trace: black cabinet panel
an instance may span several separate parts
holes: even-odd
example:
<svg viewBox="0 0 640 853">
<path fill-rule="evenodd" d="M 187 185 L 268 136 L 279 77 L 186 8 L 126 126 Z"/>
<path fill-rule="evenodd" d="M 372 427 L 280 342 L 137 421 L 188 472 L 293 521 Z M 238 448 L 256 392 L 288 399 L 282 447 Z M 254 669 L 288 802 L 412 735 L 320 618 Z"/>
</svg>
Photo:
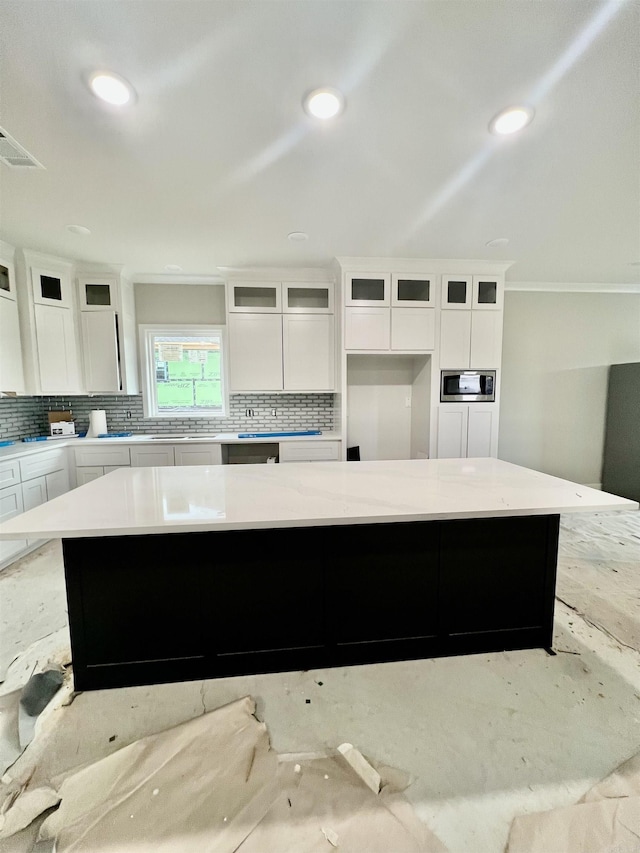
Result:
<svg viewBox="0 0 640 853">
<path fill-rule="evenodd" d="M 80 690 L 254 673 L 304 669 L 551 645 L 559 516 L 394 523 L 77 539 L 63 541 L 75 686 Z"/>
<path fill-rule="evenodd" d="M 332 560 L 328 580 L 329 599 L 328 616 L 328 640 L 340 644 L 432 637 L 437 633 L 438 555 L 438 526 L 430 523 L 400 524 L 396 523 L 338 528 L 336 535 L 339 545 Z"/>
<path fill-rule="evenodd" d="M 443 625 L 449 634 L 536 627 L 545 624 L 547 610 L 545 604 L 549 545 L 547 537 L 548 517 L 537 517 L 481 519 L 443 522 L 441 536 L 441 600 Z"/>
<path fill-rule="evenodd" d="M 202 604 L 210 650 L 223 654 L 292 649 L 324 645 L 324 565 L 327 558 L 319 547 L 314 530 L 286 529 L 287 530 L 225 531 L 211 535 L 210 546 L 216 555 L 206 579 Z"/>
<path fill-rule="evenodd" d="M 171 536 L 136 536 L 65 540 L 64 555 L 67 583 L 76 584 L 74 599 L 69 601 L 69 612 L 72 631 L 77 620 L 75 600 L 81 609 L 83 648 L 82 658 L 93 665 L 174 659 L 202 655 L 204 644 L 200 621 L 194 611 L 200 599 L 200 574 L 203 556 L 198 546 L 199 534 Z"/>
</svg>

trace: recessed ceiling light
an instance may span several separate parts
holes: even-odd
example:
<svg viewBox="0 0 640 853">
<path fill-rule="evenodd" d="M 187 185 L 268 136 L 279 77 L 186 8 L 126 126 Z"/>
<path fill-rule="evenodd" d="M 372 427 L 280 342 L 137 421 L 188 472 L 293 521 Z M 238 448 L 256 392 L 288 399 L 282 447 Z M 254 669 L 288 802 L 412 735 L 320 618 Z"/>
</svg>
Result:
<svg viewBox="0 0 640 853">
<path fill-rule="evenodd" d="M 493 133 L 499 135 L 506 135 L 514 133 L 520 130 L 530 123 L 534 116 L 534 112 L 533 108 L 526 106 L 511 107 L 502 111 L 492 119 L 489 125 L 489 130 Z"/>
<path fill-rule="evenodd" d="M 505 246 L 509 243 L 509 239 L 504 237 L 500 238 L 496 238 L 487 242 L 485 245 L 492 248 Z"/>
<path fill-rule="evenodd" d="M 182 272 L 183 268 L 179 265 L 175 264 L 169 264 L 165 266 L 165 270 L 168 272 Z"/>
<path fill-rule="evenodd" d="M 134 97 L 134 91 L 132 86 L 123 78 L 119 75 L 109 72 L 94 72 L 89 79 L 89 85 L 93 93 L 99 98 L 113 105 L 122 106 L 128 103 Z"/>
<path fill-rule="evenodd" d="M 66 229 L 70 232 L 74 234 L 85 236 L 90 235 L 91 233 L 90 229 L 81 225 L 71 224 L 66 226 Z"/>
<path fill-rule="evenodd" d="M 311 116 L 322 119 L 327 119 L 335 117 L 344 110 L 345 102 L 344 97 L 341 92 L 335 89 L 326 87 L 316 89 L 308 93 L 303 100 L 303 105 L 306 112 Z"/>
<path fill-rule="evenodd" d="M 308 240 L 308 234 L 304 232 L 298 231 L 288 233 L 287 237 L 289 241 L 294 242 L 303 242 Z"/>
</svg>

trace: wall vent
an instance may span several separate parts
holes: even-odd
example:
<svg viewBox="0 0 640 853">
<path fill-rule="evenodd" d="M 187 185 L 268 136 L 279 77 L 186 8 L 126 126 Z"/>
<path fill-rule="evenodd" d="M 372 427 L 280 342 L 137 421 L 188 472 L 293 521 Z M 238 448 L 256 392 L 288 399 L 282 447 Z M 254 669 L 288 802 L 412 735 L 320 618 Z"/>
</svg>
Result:
<svg viewBox="0 0 640 853">
<path fill-rule="evenodd" d="M 31 155 L 14 139 L 2 128 L 0 128 L 0 161 L 12 168 L 35 168 L 44 169 L 45 167 Z"/>
</svg>

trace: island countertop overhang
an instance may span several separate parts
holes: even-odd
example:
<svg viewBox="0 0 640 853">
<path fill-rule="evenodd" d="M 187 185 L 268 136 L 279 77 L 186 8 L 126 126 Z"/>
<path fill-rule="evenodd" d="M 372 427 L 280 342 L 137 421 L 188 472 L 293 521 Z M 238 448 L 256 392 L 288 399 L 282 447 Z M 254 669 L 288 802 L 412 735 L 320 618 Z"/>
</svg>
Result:
<svg viewBox="0 0 640 853">
<path fill-rule="evenodd" d="M 639 503 L 496 459 L 490 458 L 354 462 L 313 462 L 267 465 L 204 466 L 147 468 L 122 468 L 18 516 L 0 525 L 0 538 L 74 538 L 276 528 L 560 514 L 564 513 L 638 510 Z"/>
</svg>

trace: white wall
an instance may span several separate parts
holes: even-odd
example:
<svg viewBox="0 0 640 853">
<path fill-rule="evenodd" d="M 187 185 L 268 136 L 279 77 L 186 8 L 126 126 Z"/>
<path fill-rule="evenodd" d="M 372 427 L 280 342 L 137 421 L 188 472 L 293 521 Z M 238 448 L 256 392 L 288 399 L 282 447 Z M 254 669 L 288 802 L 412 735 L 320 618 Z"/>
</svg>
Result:
<svg viewBox="0 0 640 853">
<path fill-rule="evenodd" d="M 599 484 L 601 479 L 608 372 L 609 364 L 640 361 L 640 294 L 618 293 L 566 293 L 507 291 L 505 300 L 499 452 L 501 459 L 580 483 Z"/>
<path fill-rule="evenodd" d="M 225 324 L 225 285 L 159 284 L 135 283 L 134 288 L 136 311 L 136 323 L 143 324 L 181 323 L 188 324 Z"/>
</svg>

